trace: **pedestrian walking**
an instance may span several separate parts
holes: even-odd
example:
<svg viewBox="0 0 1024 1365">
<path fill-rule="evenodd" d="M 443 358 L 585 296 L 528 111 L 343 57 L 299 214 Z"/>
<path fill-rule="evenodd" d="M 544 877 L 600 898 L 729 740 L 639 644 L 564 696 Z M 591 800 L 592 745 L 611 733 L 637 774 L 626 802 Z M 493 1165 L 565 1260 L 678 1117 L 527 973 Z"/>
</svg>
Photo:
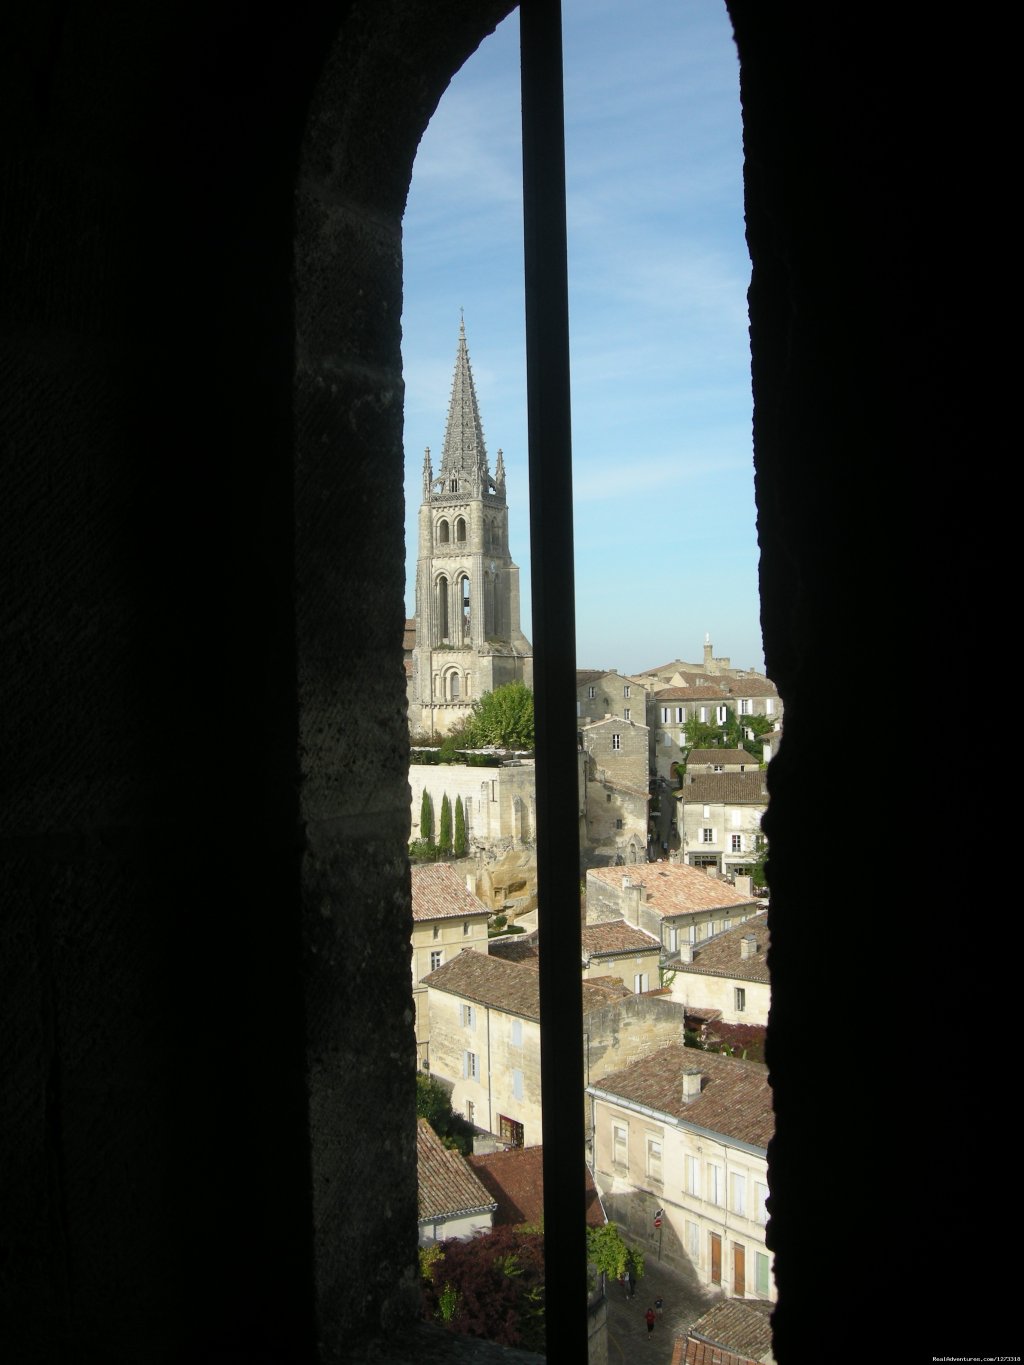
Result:
<svg viewBox="0 0 1024 1365">
<path fill-rule="evenodd" d="M 635 1293 L 635 1279 L 633 1273 L 632 1268 L 628 1268 L 626 1274 L 626 1290 L 628 1299 L 634 1297 Z"/>
<path fill-rule="evenodd" d="M 655 1299 L 654 1307 L 658 1318 L 663 1317 L 663 1301 L 660 1296 Z"/>
<path fill-rule="evenodd" d="M 646 1312 L 645 1317 L 648 1335 L 648 1339 L 649 1341 L 652 1333 L 653 1333 L 655 1322 L 655 1313 L 653 1307 L 649 1307 Z"/>
</svg>

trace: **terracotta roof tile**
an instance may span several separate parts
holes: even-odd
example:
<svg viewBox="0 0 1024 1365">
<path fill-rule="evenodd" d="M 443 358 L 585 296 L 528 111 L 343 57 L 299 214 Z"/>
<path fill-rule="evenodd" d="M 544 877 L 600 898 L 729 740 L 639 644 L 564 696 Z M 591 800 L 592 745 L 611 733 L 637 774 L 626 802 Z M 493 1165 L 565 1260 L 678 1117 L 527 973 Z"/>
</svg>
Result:
<svg viewBox="0 0 1024 1365">
<path fill-rule="evenodd" d="M 628 1100 L 693 1125 L 766 1150 L 775 1128 L 767 1067 L 759 1063 L 737 1059 L 673 1043 L 587 1088 Z M 683 1072 L 697 1068 L 703 1077 L 701 1094 L 688 1101 L 683 1098 Z"/>
<path fill-rule="evenodd" d="M 772 1347 L 771 1316 L 774 1305 L 765 1300 L 743 1299 L 726 1299 L 717 1303 L 690 1327 L 686 1343 L 707 1348 L 718 1347 L 720 1361 L 759 1362 L 769 1355 Z M 687 1365 L 709 1365 L 715 1357 L 706 1353 L 686 1354 Z"/>
<path fill-rule="evenodd" d="M 486 1155 L 474 1155 L 467 1158 L 472 1169 L 497 1203 L 497 1210 L 494 1219 L 496 1225 L 506 1224 L 539 1223 L 543 1216 L 543 1146 L 521 1149 L 513 1149 Z M 584 1165 L 586 1198 L 586 1221 L 589 1226 L 603 1226 L 607 1220 L 589 1169 Z"/>
<path fill-rule="evenodd" d="M 768 805 L 767 770 L 758 768 L 756 759 L 749 755 L 753 770 L 749 772 L 718 773 L 701 771 L 695 772 L 688 766 L 685 781 L 677 791 L 678 798 L 687 804 L 745 804 Z"/>
<path fill-rule="evenodd" d="M 709 765 L 719 764 L 757 766 L 759 762 L 757 758 L 741 748 L 695 748 L 690 750 L 687 756 L 687 769 L 700 765 Z"/>
<path fill-rule="evenodd" d="M 590 869 L 587 873 L 588 884 L 592 879 L 618 889 L 622 888 L 624 877 L 643 884 L 646 894 L 646 906 L 655 914 L 666 917 L 711 909 L 750 906 L 752 913 L 760 908 L 752 896 L 738 892 L 728 882 L 709 876 L 704 870 L 677 863 L 658 862 L 641 865 L 627 872 L 623 867 Z"/>
<path fill-rule="evenodd" d="M 622 920 L 586 925 L 581 929 L 581 940 L 583 952 L 593 957 L 645 952 L 660 953 L 661 943 L 656 937 Z"/>
<path fill-rule="evenodd" d="M 422 979 L 427 986 L 478 1004 L 538 1022 L 540 1018 L 539 995 L 539 973 L 535 968 L 466 949 Z M 582 982 L 583 1014 L 606 1007 L 631 992 L 623 990 Z"/>
<path fill-rule="evenodd" d="M 463 918 L 488 915 L 487 907 L 467 889 L 464 878 L 452 865 L 444 863 L 414 864 L 411 870 L 413 920 L 418 921 L 446 918 Z"/>
<path fill-rule="evenodd" d="M 419 1218 L 421 1222 L 495 1209 L 496 1201 L 460 1153 L 446 1149 L 425 1118 L 417 1120 L 417 1163 Z"/>
<path fill-rule="evenodd" d="M 690 964 L 683 963 L 673 968 L 679 972 L 720 976 L 743 980 L 769 983 L 770 979 L 767 960 L 767 954 L 770 943 L 767 910 L 739 925 L 719 934 L 699 945 L 694 945 L 693 960 Z M 756 953 L 746 958 L 742 957 L 742 941 L 752 935 L 756 942 Z"/>
</svg>

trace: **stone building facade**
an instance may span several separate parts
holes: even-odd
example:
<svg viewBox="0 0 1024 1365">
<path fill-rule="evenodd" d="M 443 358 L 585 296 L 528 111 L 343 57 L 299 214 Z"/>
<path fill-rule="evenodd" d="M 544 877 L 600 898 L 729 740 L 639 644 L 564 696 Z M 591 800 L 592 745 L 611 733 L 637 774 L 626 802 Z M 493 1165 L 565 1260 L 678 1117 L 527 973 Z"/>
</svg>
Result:
<svg viewBox="0 0 1024 1365">
<path fill-rule="evenodd" d="M 416 631 L 409 701 L 410 726 L 414 734 L 442 735 L 470 713 L 474 699 L 505 684 L 519 680 L 532 686 L 532 647 L 520 629 L 519 568 L 511 559 L 504 459 L 499 448 L 493 476 L 490 471 L 463 324 L 460 328 L 448 416 L 440 465 L 435 477 L 429 447 L 424 454 L 416 585 Z"/>
<path fill-rule="evenodd" d="M 580 832 L 581 856 L 589 866 L 596 862 L 634 864 L 647 861 L 649 788 L 648 779 L 648 731 L 644 722 L 607 715 L 581 727 L 578 733 L 580 752 Z"/>
</svg>

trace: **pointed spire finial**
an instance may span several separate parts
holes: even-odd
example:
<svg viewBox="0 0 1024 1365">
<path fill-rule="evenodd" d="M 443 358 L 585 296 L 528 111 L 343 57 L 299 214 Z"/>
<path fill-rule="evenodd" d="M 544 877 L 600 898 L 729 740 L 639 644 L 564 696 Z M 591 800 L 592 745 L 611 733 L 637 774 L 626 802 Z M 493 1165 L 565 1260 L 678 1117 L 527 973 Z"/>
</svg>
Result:
<svg viewBox="0 0 1024 1365">
<path fill-rule="evenodd" d="M 460 491 L 486 488 L 489 478 L 487 456 L 466 341 L 463 311 L 460 307 L 460 328 L 447 423 L 439 472 L 449 491 L 453 491 L 452 480 Z"/>
</svg>

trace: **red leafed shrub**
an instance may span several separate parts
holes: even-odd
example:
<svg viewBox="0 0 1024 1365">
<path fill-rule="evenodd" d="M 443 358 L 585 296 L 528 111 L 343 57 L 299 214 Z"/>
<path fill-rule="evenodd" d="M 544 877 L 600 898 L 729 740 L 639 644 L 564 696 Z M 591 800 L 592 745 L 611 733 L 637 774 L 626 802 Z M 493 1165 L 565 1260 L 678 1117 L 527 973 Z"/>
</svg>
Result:
<svg viewBox="0 0 1024 1365">
<path fill-rule="evenodd" d="M 544 1310 L 544 1234 L 502 1226 L 464 1241 L 452 1239 L 440 1243 L 439 1253 L 423 1257 L 425 1273 L 422 1283 L 423 1317 L 443 1322 L 450 1330 L 508 1345 L 541 1352 L 545 1349 Z"/>
</svg>

